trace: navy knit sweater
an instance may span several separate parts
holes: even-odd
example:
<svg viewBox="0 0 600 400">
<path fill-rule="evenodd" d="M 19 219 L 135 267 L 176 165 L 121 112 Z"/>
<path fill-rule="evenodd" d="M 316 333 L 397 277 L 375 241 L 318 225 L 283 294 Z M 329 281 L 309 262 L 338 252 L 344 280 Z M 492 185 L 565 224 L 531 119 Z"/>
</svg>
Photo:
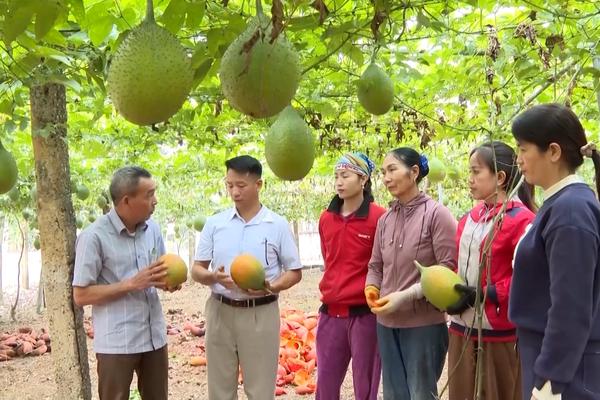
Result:
<svg viewBox="0 0 600 400">
<path fill-rule="evenodd" d="M 565 187 L 544 202 L 531 227 L 518 246 L 514 262 L 514 270 L 509 308 L 509 317 L 518 328 L 543 334 L 542 348 L 534 367 L 537 382 L 549 380 L 559 388 L 571 381 L 581 361 L 584 350 L 589 341 L 600 341 L 600 204 L 591 189 L 583 183 L 575 183 Z"/>
</svg>

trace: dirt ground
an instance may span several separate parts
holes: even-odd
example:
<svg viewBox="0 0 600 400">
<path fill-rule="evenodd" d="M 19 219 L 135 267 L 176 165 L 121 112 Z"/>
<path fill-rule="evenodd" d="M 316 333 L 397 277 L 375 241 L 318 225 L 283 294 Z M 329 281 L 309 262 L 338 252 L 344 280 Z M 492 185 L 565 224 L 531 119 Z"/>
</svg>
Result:
<svg viewBox="0 0 600 400">
<path fill-rule="evenodd" d="M 0 363 L 0 399 L 12 400 L 45 399 L 52 399 L 57 384 L 52 370 L 52 353 L 43 356 L 19 358 Z M 192 367 L 188 363 L 191 356 L 200 354 L 203 339 L 183 334 L 169 336 L 170 363 L 169 380 L 170 384 L 169 391 L 171 400 L 207 400 L 206 388 L 207 382 L 206 367 Z M 172 294 L 166 293 L 162 296 L 163 309 L 168 324 L 181 328 L 186 320 L 197 322 L 203 319 L 204 304 L 209 294 L 208 289 L 198 284 L 187 283 L 181 291 Z M 14 297 L 4 294 L 4 302 L 0 307 L 0 332 L 12 331 L 22 325 L 28 325 L 37 330 L 48 325 L 45 314 L 39 315 L 35 312 L 36 289 L 32 289 L 22 292 L 17 315 L 18 319 L 16 323 L 10 321 L 9 316 L 10 303 L 14 301 Z M 321 274 L 318 269 L 304 270 L 304 278 L 299 285 L 282 294 L 280 302 L 280 308 L 294 308 L 307 312 L 317 310 L 319 304 L 317 287 Z M 97 379 L 95 368 L 95 358 L 92 347 L 92 340 L 88 339 L 89 362 L 91 371 L 93 398 L 98 399 L 95 391 Z M 342 400 L 354 399 L 352 387 L 351 370 L 345 380 L 342 391 Z M 314 398 L 313 395 L 295 395 L 293 387 L 286 387 L 288 394 L 276 398 L 289 400 Z M 240 399 L 246 399 L 241 386 L 238 391 Z M 446 379 L 445 373 L 440 382 L 440 387 Z M 91 311 L 86 308 L 86 315 Z"/>
</svg>

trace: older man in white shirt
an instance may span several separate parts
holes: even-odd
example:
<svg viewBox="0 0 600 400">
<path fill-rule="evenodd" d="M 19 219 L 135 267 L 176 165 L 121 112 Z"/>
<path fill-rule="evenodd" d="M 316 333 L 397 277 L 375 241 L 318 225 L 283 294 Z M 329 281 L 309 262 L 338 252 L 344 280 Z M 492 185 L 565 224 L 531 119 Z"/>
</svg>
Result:
<svg viewBox="0 0 600 400">
<path fill-rule="evenodd" d="M 249 400 L 266 400 L 274 398 L 278 358 L 280 322 L 279 318 L 278 293 L 291 287 L 300 281 L 302 276 L 298 250 L 287 221 L 260 203 L 259 192 L 262 187 L 262 167 L 259 161 L 249 156 L 239 156 L 227 161 L 226 185 L 235 207 L 208 218 L 200 237 L 192 273 L 193 279 L 211 287 L 212 294 L 206 304 L 207 329 L 206 338 L 206 349 L 208 361 L 208 387 L 210 400 L 237 400 L 238 367 L 241 367 L 244 380 L 244 390 Z M 235 285 L 230 276 L 230 266 L 234 258 L 243 253 L 250 253 L 263 264 L 266 274 L 265 290 L 242 290 Z"/>
</svg>

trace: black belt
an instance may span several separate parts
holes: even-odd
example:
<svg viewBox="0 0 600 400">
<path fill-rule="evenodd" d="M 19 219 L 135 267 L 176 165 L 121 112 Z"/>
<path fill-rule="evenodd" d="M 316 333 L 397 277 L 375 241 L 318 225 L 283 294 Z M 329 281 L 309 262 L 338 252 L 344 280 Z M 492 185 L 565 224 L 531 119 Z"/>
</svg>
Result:
<svg viewBox="0 0 600 400">
<path fill-rule="evenodd" d="M 516 329 L 498 330 L 486 329 L 482 329 L 482 337 L 489 338 L 493 338 L 512 337 L 516 335 Z M 460 332 L 462 335 L 466 336 L 470 331 L 471 338 L 477 339 L 478 335 L 478 331 L 477 328 L 470 329 L 466 327 L 455 322 L 451 322 L 450 327 L 452 330 Z"/>
<path fill-rule="evenodd" d="M 341 313 L 343 317 L 352 317 L 366 315 L 371 314 L 371 310 L 368 305 L 352 305 L 341 308 L 345 308 L 345 312 Z M 330 308 L 326 303 L 322 303 L 319 309 L 319 312 L 334 316 L 335 315 L 329 313 Z M 333 305 L 331 311 L 335 311 Z M 335 309 L 340 309 L 340 307 L 335 307 Z"/>
<path fill-rule="evenodd" d="M 231 299 L 220 294 L 212 293 L 212 297 L 218 301 L 224 304 L 234 307 L 249 308 L 269 304 L 273 302 L 278 300 L 278 295 L 269 295 L 262 297 L 246 299 L 241 300 Z"/>
</svg>

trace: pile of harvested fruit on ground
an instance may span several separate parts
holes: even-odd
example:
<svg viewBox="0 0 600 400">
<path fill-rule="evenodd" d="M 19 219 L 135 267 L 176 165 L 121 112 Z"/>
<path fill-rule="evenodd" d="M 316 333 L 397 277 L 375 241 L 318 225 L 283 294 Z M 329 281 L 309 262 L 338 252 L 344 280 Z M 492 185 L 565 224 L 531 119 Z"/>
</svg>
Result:
<svg viewBox="0 0 600 400">
<path fill-rule="evenodd" d="M 50 340 L 50 335 L 44 327 L 38 333 L 30 327 L 21 327 L 15 332 L 0 334 L 0 361 L 7 361 L 17 357 L 34 356 L 39 356 L 51 351 Z"/>
<path fill-rule="evenodd" d="M 285 395 L 289 389 L 299 394 L 312 394 L 316 391 L 315 370 L 317 364 L 316 349 L 316 332 L 318 320 L 318 313 L 305 313 L 299 310 L 285 309 L 281 311 L 280 326 L 280 339 L 279 360 L 276 385 L 276 395 Z M 167 318 L 171 320 L 167 327 L 167 335 L 176 337 L 174 343 L 178 344 L 177 349 L 189 355 L 189 366 L 206 366 L 207 362 L 205 353 L 204 338 L 206 330 L 205 321 L 196 319 L 197 315 L 191 320 L 187 319 L 179 310 L 169 310 Z M 16 332 L 0 334 L 0 361 L 7 361 L 16 357 L 40 355 L 50 351 L 50 336 L 46 328 L 42 328 L 37 332 L 29 327 L 21 327 Z M 94 334 L 90 318 L 84 318 L 84 328 L 88 337 L 93 338 Z M 239 382 L 243 383 L 243 371 L 239 372 Z M 186 342 L 190 345 L 182 347 Z"/>
</svg>

